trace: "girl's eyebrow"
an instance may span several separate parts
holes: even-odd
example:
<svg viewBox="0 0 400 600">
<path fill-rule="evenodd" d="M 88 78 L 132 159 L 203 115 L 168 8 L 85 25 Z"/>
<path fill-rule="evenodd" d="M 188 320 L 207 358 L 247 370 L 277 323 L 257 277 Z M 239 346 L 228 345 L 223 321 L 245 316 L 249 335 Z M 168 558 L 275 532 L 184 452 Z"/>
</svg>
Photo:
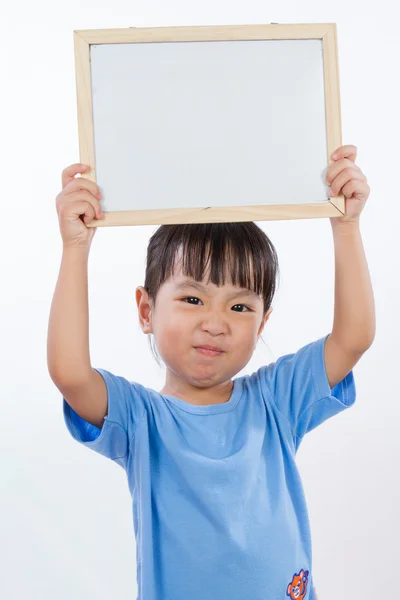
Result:
<svg viewBox="0 0 400 600">
<path fill-rule="evenodd" d="M 195 288 L 206 295 L 210 295 L 207 287 L 198 282 L 190 279 L 186 279 L 180 283 L 176 285 L 175 290 L 176 291 L 182 290 L 190 287 Z M 246 288 L 239 288 L 241 289 L 231 295 L 227 299 L 229 300 L 235 297 L 240 296 L 246 295 L 255 298 L 259 299 L 259 295 L 253 291 Z"/>
</svg>

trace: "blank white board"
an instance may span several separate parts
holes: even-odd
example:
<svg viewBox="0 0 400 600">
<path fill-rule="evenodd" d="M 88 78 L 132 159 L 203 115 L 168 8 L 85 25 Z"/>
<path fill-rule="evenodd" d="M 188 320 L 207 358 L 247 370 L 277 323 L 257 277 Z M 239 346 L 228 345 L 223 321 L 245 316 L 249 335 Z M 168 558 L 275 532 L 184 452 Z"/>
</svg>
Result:
<svg viewBox="0 0 400 600">
<path fill-rule="evenodd" d="M 92 140 L 92 155 L 82 156 L 84 146 L 81 142 L 81 161 L 92 165 L 92 178 L 96 180 L 103 193 L 102 205 L 107 217 L 94 225 L 110 225 L 247 220 L 264 220 L 274 218 L 310 218 L 340 215 L 344 212 L 340 197 L 332 199 L 324 179 L 330 153 L 341 144 L 338 87 L 336 80 L 336 98 L 327 98 L 327 65 L 324 61 L 324 36 L 310 39 L 250 39 L 256 32 L 278 36 L 277 25 L 218 28 L 172 28 L 108 30 L 110 40 L 119 38 L 119 42 L 87 43 L 90 66 L 90 99 L 86 96 L 86 127 L 80 122 L 80 141 Z M 246 39 L 191 39 L 195 31 L 204 37 L 240 37 Z M 280 34 L 295 34 L 296 25 L 286 25 Z M 121 32 L 129 33 L 134 41 L 121 41 Z M 172 41 L 154 41 L 164 39 L 167 31 Z M 76 56 L 82 47 L 76 43 Z M 76 72 L 83 60 L 81 55 Z"/>
</svg>

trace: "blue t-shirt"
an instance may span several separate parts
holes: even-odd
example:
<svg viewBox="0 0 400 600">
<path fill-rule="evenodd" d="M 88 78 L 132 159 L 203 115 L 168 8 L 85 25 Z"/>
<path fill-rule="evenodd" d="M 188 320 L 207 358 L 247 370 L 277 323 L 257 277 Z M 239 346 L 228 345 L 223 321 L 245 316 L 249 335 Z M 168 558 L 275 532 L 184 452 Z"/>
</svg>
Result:
<svg viewBox="0 0 400 600">
<path fill-rule="evenodd" d="M 329 386 L 324 365 L 324 337 L 249 374 L 236 378 L 231 398 L 226 403 L 203 406 L 194 405 L 176 397 L 165 395 L 102 369 L 97 369 L 104 379 L 108 390 L 108 412 L 101 430 L 76 415 L 63 398 L 65 423 L 74 439 L 117 463 L 125 469 L 132 498 L 133 520 L 136 542 L 138 600 L 276 600 L 280 599 L 315 600 L 309 519 L 301 480 L 295 460 L 297 449 L 305 434 L 354 403 L 356 394 L 352 370 L 333 390 Z"/>
</svg>

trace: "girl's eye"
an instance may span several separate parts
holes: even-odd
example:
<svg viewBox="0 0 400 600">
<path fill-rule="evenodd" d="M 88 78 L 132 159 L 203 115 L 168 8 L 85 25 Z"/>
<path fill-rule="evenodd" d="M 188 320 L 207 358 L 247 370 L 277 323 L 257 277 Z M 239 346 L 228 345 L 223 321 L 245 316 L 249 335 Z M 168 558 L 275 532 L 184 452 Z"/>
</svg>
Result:
<svg viewBox="0 0 400 600">
<path fill-rule="evenodd" d="M 189 300 L 199 300 L 201 302 L 198 298 L 194 297 L 186 297 L 181 299 L 184 301 Z M 252 310 L 250 308 L 243 304 L 237 304 L 233 306 L 238 306 L 245 307 L 247 312 Z M 234 311 L 237 312 L 245 312 L 243 311 Z M 197 305 L 196 303 L 195 305 Z"/>
<path fill-rule="evenodd" d="M 199 300 L 198 298 L 192 297 L 186 297 L 181 299 L 184 301 L 189 300 Z"/>
<path fill-rule="evenodd" d="M 240 306 L 246 308 L 247 313 L 248 312 L 252 312 L 251 311 L 246 305 L 242 304 L 237 304 L 234 306 Z M 244 312 L 242 311 L 237 311 L 240 312 Z M 237 312 L 236 310 L 235 312 Z"/>
</svg>

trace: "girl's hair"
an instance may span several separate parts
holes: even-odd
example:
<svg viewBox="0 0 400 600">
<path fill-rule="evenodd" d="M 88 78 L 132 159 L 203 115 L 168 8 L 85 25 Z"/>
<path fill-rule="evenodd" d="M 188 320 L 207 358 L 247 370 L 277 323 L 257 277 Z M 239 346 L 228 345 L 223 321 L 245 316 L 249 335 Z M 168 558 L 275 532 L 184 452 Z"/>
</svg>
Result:
<svg viewBox="0 0 400 600">
<path fill-rule="evenodd" d="M 231 223 L 182 224 L 160 226 L 151 237 L 148 245 L 144 286 L 155 307 L 157 294 L 162 284 L 173 275 L 180 249 L 182 252 L 182 274 L 199 282 L 203 280 L 206 268 L 211 264 L 209 280 L 219 287 L 229 281 L 234 285 L 252 290 L 263 297 L 264 303 L 263 318 L 271 306 L 276 287 L 276 279 L 279 274 L 279 268 L 276 250 L 264 231 L 252 222 L 233 222 Z M 150 347 L 159 365 L 160 361 L 154 351 L 150 336 Z"/>
</svg>

